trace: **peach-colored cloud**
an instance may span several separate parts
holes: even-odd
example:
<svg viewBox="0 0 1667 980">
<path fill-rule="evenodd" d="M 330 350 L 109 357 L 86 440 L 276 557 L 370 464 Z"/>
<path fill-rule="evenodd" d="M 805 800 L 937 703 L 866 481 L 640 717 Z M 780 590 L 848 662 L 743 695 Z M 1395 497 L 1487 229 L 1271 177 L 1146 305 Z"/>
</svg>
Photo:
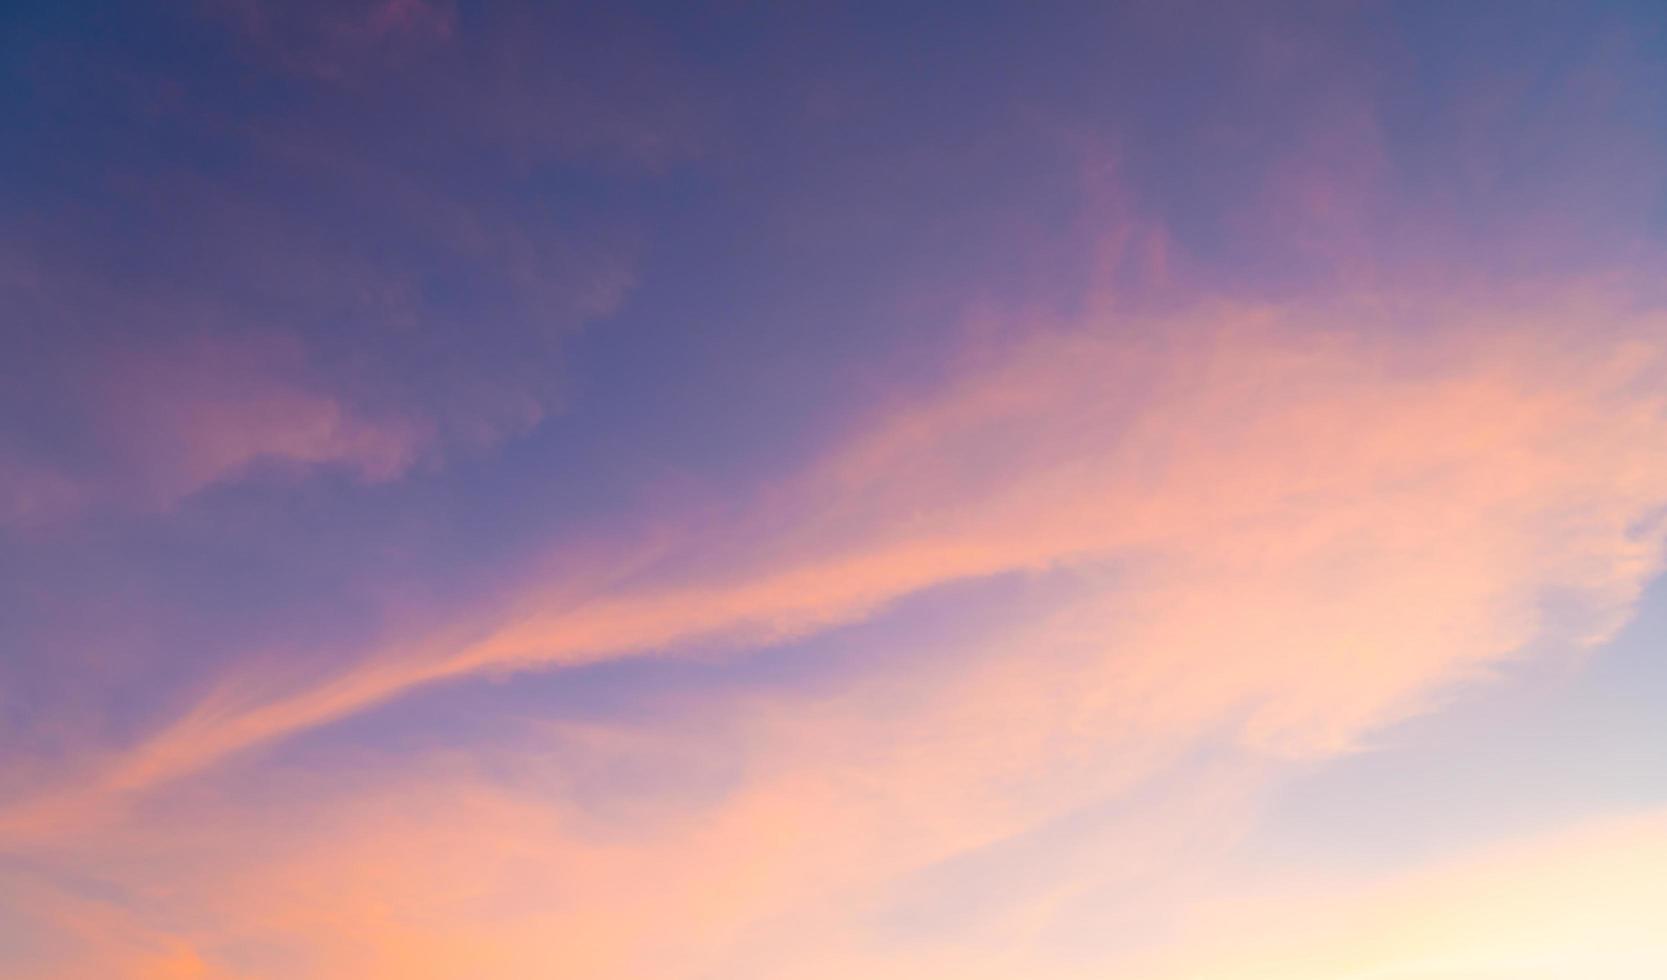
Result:
<svg viewBox="0 0 1667 980">
<path fill-rule="evenodd" d="M 146 900 L 132 929 L 175 927 L 168 940 L 205 958 L 212 975 L 422 976 L 583 974 L 592 976 L 795 975 L 820 959 L 783 960 L 783 943 L 824 956 L 854 957 L 863 949 L 865 925 L 850 912 L 882 908 L 888 880 L 983 841 L 989 832 L 932 795 L 958 781 L 929 778 L 915 787 L 891 781 L 904 773 L 893 764 L 865 773 L 853 757 L 838 764 L 805 749 L 803 729 L 758 721 L 793 741 L 741 790 L 709 805 L 677 808 L 665 818 L 606 820 L 570 803 L 493 784 L 455 758 L 433 756 L 395 776 L 346 771 L 328 777 L 276 771 L 269 786 L 239 800 L 193 790 L 157 811 L 92 839 L 70 859 L 92 876 L 125 882 Z M 674 736 L 568 731 L 541 747 L 567 763 L 617 761 L 637 753 L 680 755 L 686 765 L 726 746 Z M 1157 831 L 1141 863 L 1157 860 L 1159 841 L 1186 842 L 1170 809 L 1118 824 L 1124 839 Z M 91 912 L 66 899 L 57 914 L 73 924 Z M 911 799 L 902 809 L 887 804 L 893 793 Z M 538 741 L 523 741 L 513 751 L 538 751 Z M 907 809 L 928 820 L 895 820 Z M 159 938 L 132 954 L 150 956 Z"/>
<path fill-rule="evenodd" d="M 1067 700 L 1044 710 L 1092 731 L 1096 717 L 1187 732 L 1235 719 L 1248 744 L 1304 754 L 1338 751 L 1369 727 L 1416 708 L 1442 684 L 1469 677 L 1545 633 L 1588 643 L 1612 632 L 1658 564 L 1662 527 L 1641 523 L 1667 501 L 1667 448 L 1662 411 L 1662 324 L 1573 293 L 1531 309 L 1415 308 L 1442 329 L 1405 338 L 1413 317 L 1389 305 L 1343 304 L 1324 310 L 1211 308 L 1141 329 L 1102 320 L 1045 328 L 945 390 L 896 408 L 805 473 L 773 488 L 754 515 L 734 526 L 691 533 L 644 573 L 588 591 L 529 589 L 515 612 L 466 641 L 418 640 L 376 655 L 347 674 L 294 690 L 242 683 L 117 760 L 70 799 L 126 794 L 204 768 L 227 754 L 360 711 L 418 685 L 473 671 L 578 663 L 684 648 L 724 650 L 793 638 L 873 615 L 898 599 L 939 584 L 1016 571 L 1075 570 L 1074 600 L 1011 638 L 1011 649 L 1070 649 L 1071 674 L 1038 670 L 1036 657 L 987 656 L 994 689 Z M 13 829 L 43 820 L 37 803 L 10 814 Z M 1559 594 L 1566 621 L 1550 621 L 1542 607 Z M 1062 690 L 1036 691 L 1029 674 L 1056 678 Z M 1093 569 L 1110 560 L 1119 572 L 1103 583 Z"/>
<path fill-rule="evenodd" d="M 342 675 L 297 687 L 246 677 L 151 739 L 92 768 L 85 781 L 6 811 L 7 843 L 122 879 L 166 884 L 181 941 L 230 972 L 253 972 L 236 950 L 265 944 L 317 963 L 322 975 L 451 975 L 468 965 L 505 975 L 536 975 L 553 963 L 592 976 L 740 975 L 831 976 L 911 967 L 916 975 L 1072 975 L 1036 944 L 1098 891 L 1152 887 L 1149 867 L 1184 868 L 1186 852 L 1227 846 L 1249 819 L 1245 798 L 1281 759 L 1332 755 L 1538 639 L 1593 643 L 1613 632 L 1659 564 L 1667 475 L 1663 323 L 1575 290 L 1530 307 L 1360 302 L 1296 310 L 1215 307 L 1163 322 L 1039 325 L 938 392 L 885 407 L 807 471 L 771 486 L 748 516 L 721 528 L 693 528 L 603 575 L 529 587 L 511 613 L 389 648 Z M 554 727 L 504 751 L 545 759 L 550 773 L 638 764 L 675 771 L 731 758 L 736 771 L 722 793 L 649 799 L 621 825 L 557 791 L 508 790 L 463 768 L 298 791 L 267 823 L 203 795 L 236 770 L 204 775 L 230 754 L 324 724 L 446 677 L 657 653 L 713 657 L 862 620 L 886 655 L 850 669 L 827 694 L 730 694 L 654 723 Z M 915 623 L 897 601 L 938 585 L 1006 575 L 1036 590 L 1021 610 L 1001 611 L 972 640 L 943 638 Z M 929 938 L 895 950 L 873 920 L 920 906 L 939 909 Z M 1111 800 L 1129 809 L 1085 836 L 1045 834 L 1030 852 L 1021 842 Z M 940 911 L 959 892 L 996 895 L 982 911 Z M 316 833 L 292 827 L 297 807 L 327 820 Z M 1191 899 L 1178 893 L 1153 907 L 1183 910 Z M 1219 768 L 1187 761 L 1201 751 L 1223 757 Z"/>
<path fill-rule="evenodd" d="M 208 964 L 181 937 L 143 923 L 141 916 L 107 896 L 73 892 L 47 878 L 8 868 L 0 873 L 0 909 L 6 913 L 6 924 L 25 933 L 19 949 L 0 945 L 0 967 L 10 976 L 25 978 L 62 978 L 82 976 L 120 977 L 135 980 L 183 980 L 213 976 Z"/>
</svg>

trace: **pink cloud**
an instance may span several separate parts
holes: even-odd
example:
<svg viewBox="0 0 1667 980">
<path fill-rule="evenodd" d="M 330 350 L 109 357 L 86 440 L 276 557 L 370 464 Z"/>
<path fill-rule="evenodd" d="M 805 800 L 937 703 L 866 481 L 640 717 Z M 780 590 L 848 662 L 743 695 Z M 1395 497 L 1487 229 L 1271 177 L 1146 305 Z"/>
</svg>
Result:
<svg viewBox="0 0 1667 980">
<path fill-rule="evenodd" d="M 65 173 L 50 193 L 28 194 L 0 248 L 0 289 L 18 351 L 7 375 L 8 409 L 49 422 L 46 442 L 15 449 L 1 432 L 0 523 L 45 524 L 90 507 L 167 508 L 205 489 L 280 470 L 346 472 L 367 483 L 392 480 L 420 461 L 495 447 L 541 421 L 560 403 L 564 338 L 618 309 L 634 282 L 633 231 L 609 209 L 582 208 L 558 221 L 525 201 L 545 194 L 543 167 L 556 160 L 628 190 L 649 171 L 691 159 L 705 138 L 700 88 L 669 49 L 602 11 L 592 33 L 564 29 L 569 10 L 493 8 L 460 32 L 454 5 L 445 0 L 212 4 L 207 31 L 228 47 L 212 69 L 126 51 L 114 61 L 90 55 L 91 39 L 44 37 L 29 82 L 46 118 L 78 118 L 68 105 L 85 95 L 108 110 L 65 129 L 106 147 L 108 166 Z M 295 94 L 228 113 L 216 73 Z M 163 133 L 191 133 L 228 151 L 226 167 L 173 154 Z"/>
<path fill-rule="evenodd" d="M 1590 644 L 1612 632 L 1660 563 L 1660 528 L 1639 532 L 1667 499 L 1663 322 L 1574 288 L 1533 305 L 1348 301 L 1286 309 L 1207 306 L 1132 331 L 1103 309 L 1076 323 L 1033 324 L 1002 357 L 978 361 L 943 388 L 875 410 L 837 450 L 768 489 L 743 519 L 653 542 L 639 562 L 625 541 L 608 573 L 530 582 L 508 612 L 394 644 L 341 675 L 303 684 L 243 677 L 143 744 L 92 762 L 84 779 L 0 814 L 6 841 L 45 853 L 205 854 L 204 826 L 236 828 L 223 850 L 282 856 L 135 876 L 177 881 L 171 915 L 194 924 L 193 949 L 238 941 L 277 943 L 341 972 L 437 972 L 475 961 L 512 973 L 549 961 L 548 935 L 575 935 L 563 966 L 604 977 L 695 969 L 811 977 L 890 969 L 998 975 L 1052 960 L 1028 946 L 1093 890 L 1141 881 L 1143 863 L 1105 863 L 1132 848 L 1169 867 L 1189 849 L 1226 846 L 1250 818 L 1248 800 L 1269 768 L 1334 755 L 1541 638 Z M 508 749 L 606 769 L 627 759 L 668 767 L 726 755 L 744 759 L 737 786 L 714 799 L 665 801 L 669 816 L 602 828 L 576 800 L 506 789 L 447 762 L 420 778 L 300 791 L 332 819 L 318 834 L 216 815 L 217 765 L 232 754 L 319 726 L 445 678 L 655 654 L 712 657 L 865 620 L 888 655 L 821 695 L 727 696 L 646 728 L 557 726 Z M 960 934 L 907 954 L 878 953 L 862 915 L 918 893 L 917 871 L 974 857 L 998 894 L 998 933 Z M 1046 596 L 940 655 L 896 603 L 935 586 L 1012 573 L 1030 576 Z M 1059 842 L 1020 861 L 1000 858 L 1000 846 L 1101 801 L 1152 794 L 1105 837 Z M 1182 760 L 1208 746 L 1232 762 L 1219 772 L 1196 772 Z M 1439 336 L 1399 332 L 1411 311 L 1444 324 Z M 828 955 L 812 963 L 785 956 L 814 937 Z M 1540 601 L 1550 592 L 1568 599 L 1554 619 Z"/>
<path fill-rule="evenodd" d="M 73 470 L 0 449 L 0 526 L 52 527 L 92 507 L 166 509 L 206 489 L 245 479 L 263 467 L 300 472 L 334 468 L 371 484 L 396 479 L 422 458 L 437 440 L 429 420 L 388 415 L 376 418 L 320 382 L 297 343 L 285 336 L 195 338 L 105 353 L 82 366 L 69 412 L 81 416 L 96 449 Z"/>
<path fill-rule="evenodd" d="M 419 425 L 399 419 L 374 420 L 312 382 L 300 347 L 282 336 L 244 339 L 200 338 L 118 354 L 109 361 L 100 380 L 105 425 L 155 498 L 166 503 L 241 475 L 259 463 L 341 467 L 370 482 L 396 478 L 415 461 L 429 435 Z"/>
<path fill-rule="evenodd" d="M 750 644 L 797 636 L 870 615 L 884 604 L 939 583 L 1132 553 L 1151 564 L 1153 589 L 1168 581 L 1275 582 L 1269 598 L 1244 604 L 1245 627 L 1287 595 L 1303 606 L 1270 621 L 1349 621 L 1340 602 L 1358 602 L 1361 623 L 1388 617 L 1398 628 L 1378 638 L 1366 629 L 1353 641 L 1384 674 L 1361 675 L 1360 664 L 1314 652 L 1281 659 L 1291 684 L 1312 676 L 1327 708 L 1370 716 L 1417 692 L 1431 677 L 1507 654 L 1545 627 L 1534 610 L 1541 591 L 1557 588 L 1588 597 L 1594 624 L 1579 635 L 1603 636 L 1653 569 L 1655 541 L 1630 533 L 1638 518 L 1662 502 L 1667 470 L 1655 449 L 1660 407 L 1646 380 L 1661 368 L 1652 320 L 1627 323 L 1575 300 L 1572 307 L 1501 325 L 1479 319 L 1530 315 L 1458 310 L 1451 340 L 1402 347 L 1379 325 L 1359 334 L 1323 322 L 1282 323 L 1278 311 L 1207 310 L 1133 343 L 1087 331 L 1041 333 L 994 369 L 897 411 L 804 475 L 776 489 L 758 525 L 724 528 L 722 549 L 688 545 L 693 562 L 680 574 L 675 553 L 661 561 L 661 581 L 548 603 L 534 587 L 510 621 L 450 653 L 382 662 L 312 690 L 237 713 L 235 744 L 323 721 L 419 683 L 476 670 L 609 659 L 701 640 Z M 1427 643 L 1405 639 L 1426 618 L 1393 610 L 1398 589 L 1433 586 Z M 1562 322 L 1589 322 L 1594 315 L 1611 318 L 1617 343 L 1576 350 Z M 1350 706 L 1325 681 L 1368 676 L 1367 700 Z M 1257 715 L 1256 730 L 1328 724 L 1278 720 L 1284 710 L 1270 704 Z M 1321 317 L 1373 317 L 1370 307 L 1340 306 Z M 1221 641 L 1201 635 L 1184 643 L 1209 657 Z M 193 755 L 215 742 L 194 731 Z M 1175 602 L 1197 602 L 1178 584 Z M 1423 662 L 1390 650 L 1422 650 Z"/>
<path fill-rule="evenodd" d="M 1610 823 L 1387 882 L 1290 882 L 1225 891 L 1204 864 L 1231 855 L 1269 774 L 1342 754 L 1533 646 L 1580 647 L 1612 636 L 1661 565 L 1667 486 L 1667 319 L 1577 283 L 1459 295 L 1403 279 L 1393 290 L 1262 305 L 1204 300 L 1143 314 L 1101 298 L 1077 316 L 1015 315 L 941 383 L 857 410 L 839 444 L 765 487 L 729 489 L 749 504 L 721 522 L 689 521 L 649 540 L 624 529 L 449 623 L 397 635 L 324 673 L 233 671 L 176 719 L 129 744 L 92 745 L 43 793 L 0 808 L 0 850 L 55 870 L 37 880 L 0 868 L 41 935 L 70 936 L 79 952 L 40 971 L 106 975 L 993 977 L 1399 977 L 1645 975 L 1667 963 L 1653 913 L 1663 902 L 1660 816 Z M 189 337 L 108 358 L 96 381 L 98 431 L 155 504 L 275 470 L 340 471 L 371 482 L 405 473 L 461 415 L 390 412 L 328 373 L 301 341 L 274 332 L 233 341 Z M 629 721 L 524 723 L 504 741 L 387 758 L 345 746 L 299 771 L 253 752 L 451 679 L 651 657 L 720 660 L 807 637 L 866 648 L 817 689 L 717 688 Z M 1382 159 L 1369 119 L 1352 117 L 1329 139 L 1301 145 L 1255 214 L 1318 255 L 1358 259 Z M 666 131 L 601 102 L 590 125 L 530 137 L 528 145 L 657 155 Z M 908 600 L 978 583 L 978 630 L 946 639 Z M 13 513 L 28 521 L 76 498 L 78 485 L 20 463 Z M 1167 277 L 1166 238 L 1107 244 L 1107 261 Z M 429 5 L 375 6 L 368 33 L 398 38 Z M 724 772 L 717 789 L 635 784 L 637 772 Z M 502 85 L 521 92 L 533 52 L 512 42 Z M 602 805 L 573 789 L 576 772 L 594 776 Z M 506 780 L 497 764 L 512 757 L 535 776 Z M 617 279 L 597 285 L 597 310 L 616 302 Z M 458 214 L 444 205 L 418 212 L 445 225 Z M 514 404 L 543 402 L 511 384 Z M 1093 940 L 1062 951 L 1061 933 Z"/>
</svg>

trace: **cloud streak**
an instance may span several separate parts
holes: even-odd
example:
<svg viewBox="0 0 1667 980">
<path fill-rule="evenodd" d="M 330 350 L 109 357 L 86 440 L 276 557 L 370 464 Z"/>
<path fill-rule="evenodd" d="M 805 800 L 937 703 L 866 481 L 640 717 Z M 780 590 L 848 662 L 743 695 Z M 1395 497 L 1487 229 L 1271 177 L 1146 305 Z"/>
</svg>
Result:
<svg viewBox="0 0 1667 980">
<path fill-rule="evenodd" d="M 1028 325 L 997 358 L 979 359 L 934 393 L 885 407 L 805 471 L 762 488 L 759 505 L 731 525 L 687 528 L 609 577 L 571 573 L 564 588 L 531 582 L 501 615 L 391 646 L 344 673 L 300 684 L 245 677 L 138 745 L 92 763 L 84 780 L 9 807 L 3 818 L 9 848 L 49 849 L 117 825 L 155 789 L 209 773 L 223 759 L 377 707 L 417 688 L 466 676 L 655 656 L 718 662 L 871 620 L 897 657 L 845 669 L 831 698 L 726 697 L 695 709 L 711 726 L 669 730 L 637 745 L 567 734 L 549 751 L 674 766 L 678 741 L 745 758 L 741 785 L 621 847 L 585 844 L 583 808 L 539 834 L 550 802 L 465 780 L 438 795 L 482 804 L 522 830 L 440 820 L 441 850 L 472 840 L 523 840 L 562 879 L 594 883 L 575 909 L 536 889 L 522 898 L 532 919 L 439 928 L 452 905 L 421 914 L 422 927 L 358 925 L 351 954 L 311 918 L 291 936 L 339 970 L 396 970 L 500 956 L 513 973 L 540 929 L 592 936 L 574 966 L 627 975 L 647 952 L 610 922 L 665 920 L 727 880 L 723 916 L 676 940 L 717 964 L 772 908 L 847 937 L 854 957 L 874 942 L 849 911 L 815 911 L 825 895 L 861 896 L 864 908 L 938 860 L 987 861 L 999 879 L 1017 872 L 993 847 L 1168 778 L 1191 782 L 1190 752 L 1229 752 L 1224 786 L 1258 786 L 1265 764 L 1333 755 L 1539 640 L 1594 644 L 1615 630 L 1658 565 L 1667 480 L 1661 321 L 1576 290 L 1532 307 L 1415 309 L 1442 319 L 1440 336 L 1397 334 L 1406 307 L 1353 302 L 1323 310 L 1213 307 L 1137 330 L 1108 310 L 1078 321 Z M 937 656 L 903 600 L 951 584 L 1017 576 L 1045 584 L 1043 608 L 998 617 L 982 638 Z M 655 899 L 627 890 L 612 906 L 605 890 L 654 865 L 689 877 Z M 1039 894 L 1079 895 L 1068 877 Z M 361 832 L 347 830 L 339 848 L 357 854 Z M 1050 923 L 1042 898 L 1021 916 Z M 465 864 L 492 869 L 500 859 L 476 853 Z M 772 975 L 802 975 L 770 960 Z"/>
</svg>

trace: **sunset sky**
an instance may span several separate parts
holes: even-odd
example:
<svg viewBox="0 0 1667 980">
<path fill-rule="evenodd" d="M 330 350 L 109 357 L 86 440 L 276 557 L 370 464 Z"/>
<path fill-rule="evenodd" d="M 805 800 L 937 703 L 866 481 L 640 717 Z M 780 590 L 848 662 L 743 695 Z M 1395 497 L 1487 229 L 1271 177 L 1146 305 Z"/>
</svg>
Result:
<svg viewBox="0 0 1667 980">
<path fill-rule="evenodd" d="M 1667 3 L 1514 0 L 548 3 L 535 0 L 15 0 L 0 6 L 0 968 L 4 978 L 570 978 L 610 980 L 1655 980 L 1667 977 L 1667 164 Z"/>
</svg>

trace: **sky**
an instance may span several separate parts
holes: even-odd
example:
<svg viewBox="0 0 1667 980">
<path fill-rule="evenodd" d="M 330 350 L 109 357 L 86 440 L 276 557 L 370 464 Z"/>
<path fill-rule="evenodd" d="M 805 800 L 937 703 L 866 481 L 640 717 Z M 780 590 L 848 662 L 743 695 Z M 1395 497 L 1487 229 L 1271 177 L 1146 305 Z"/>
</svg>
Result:
<svg viewBox="0 0 1667 980">
<path fill-rule="evenodd" d="M 1648 980 L 1667 976 L 1667 5 L 1526 0 L 549 3 L 526 0 L 13 0 L 0 14 L 0 976 L 24 978 L 539 978 L 763 980 Z"/>
</svg>

